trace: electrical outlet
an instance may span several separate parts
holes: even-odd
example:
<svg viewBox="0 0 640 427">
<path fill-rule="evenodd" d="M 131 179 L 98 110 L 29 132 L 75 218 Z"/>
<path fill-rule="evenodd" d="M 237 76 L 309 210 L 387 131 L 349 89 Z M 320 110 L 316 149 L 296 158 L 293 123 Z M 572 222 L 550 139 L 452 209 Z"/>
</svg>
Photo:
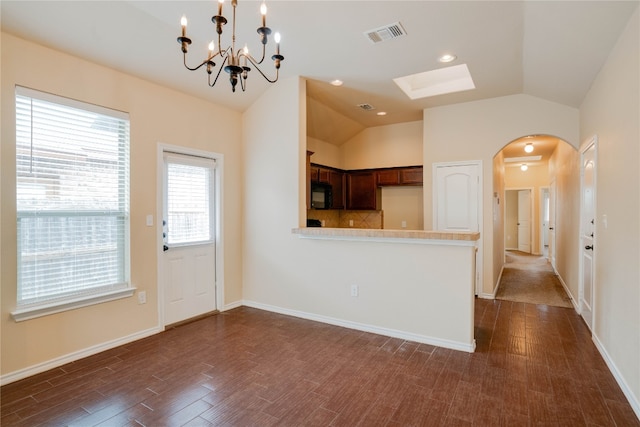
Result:
<svg viewBox="0 0 640 427">
<path fill-rule="evenodd" d="M 403 229 L 407 227 L 407 222 L 403 220 L 401 223 L 401 226 Z"/>
<path fill-rule="evenodd" d="M 350 289 L 351 293 L 350 291 L 352 297 L 357 297 L 359 293 L 359 289 L 357 284 L 352 284 Z"/>
<path fill-rule="evenodd" d="M 352 227 L 353 227 L 354 223 L 354 222 L 353 220 L 349 220 L 349 226 Z"/>
<path fill-rule="evenodd" d="M 138 304 L 145 304 L 146 302 L 146 291 L 139 291 L 137 295 L 138 295 Z"/>
</svg>

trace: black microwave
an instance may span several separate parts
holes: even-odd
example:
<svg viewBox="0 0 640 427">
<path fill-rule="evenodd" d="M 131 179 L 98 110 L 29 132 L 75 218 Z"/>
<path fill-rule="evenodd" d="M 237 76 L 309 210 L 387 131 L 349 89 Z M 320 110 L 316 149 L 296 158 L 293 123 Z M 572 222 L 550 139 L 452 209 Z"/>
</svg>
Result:
<svg viewBox="0 0 640 427">
<path fill-rule="evenodd" d="M 332 189 L 330 185 L 326 184 L 316 183 L 312 183 L 311 188 L 311 208 L 318 209 L 330 209 L 332 206 Z"/>
</svg>

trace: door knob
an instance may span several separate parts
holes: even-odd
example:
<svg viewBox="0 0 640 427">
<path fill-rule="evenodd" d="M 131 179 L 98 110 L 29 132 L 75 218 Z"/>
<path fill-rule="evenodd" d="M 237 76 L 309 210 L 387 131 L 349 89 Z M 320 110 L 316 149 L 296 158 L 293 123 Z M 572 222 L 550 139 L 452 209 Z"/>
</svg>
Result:
<svg viewBox="0 0 640 427">
<path fill-rule="evenodd" d="M 169 247 L 167 245 L 163 245 L 163 251 L 165 251 L 165 252 L 169 250 Z"/>
<path fill-rule="evenodd" d="M 586 247 L 585 245 L 585 250 L 593 250 L 593 246 L 591 245 L 587 245 Z"/>
</svg>

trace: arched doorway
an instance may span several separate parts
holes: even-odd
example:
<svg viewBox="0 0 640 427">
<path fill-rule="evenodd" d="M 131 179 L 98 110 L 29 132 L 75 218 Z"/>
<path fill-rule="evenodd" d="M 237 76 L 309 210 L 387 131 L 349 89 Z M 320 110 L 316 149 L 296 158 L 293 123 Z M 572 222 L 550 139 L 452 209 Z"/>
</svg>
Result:
<svg viewBox="0 0 640 427">
<path fill-rule="evenodd" d="M 569 198 L 564 195 L 558 200 L 558 182 L 563 188 L 569 174 L 573 180 L 577 177 L 579 162 L 579 155 L 576 149 L 565 141 L 552 135 L 534 134 L 522 136 L 508 143 L 493 158 L 494 180 L 493 184 L 494 196 L 494 207 L 493 235 L 494 253 L 501 261 L 500 272 L 504 267 L 506 258 L 505 254 L 510 250 L 547 258 L 555 273 L 559 242 L 565 245 L 574 243 L 567 236 L 573 233 L 573 226 L 557 216 L 565 213 L 567 204 L 572 205 L 575 199 L 579 200 L 579 193 Z M 577 292 L 571 292 L 563 281 L 562 285 L 572 298 L 578 298 Z M 567 251 L 561 249 L 561 259 Z M 558 233 L 562 233 L 562 239 L 558 240 Z"/>
</svg>

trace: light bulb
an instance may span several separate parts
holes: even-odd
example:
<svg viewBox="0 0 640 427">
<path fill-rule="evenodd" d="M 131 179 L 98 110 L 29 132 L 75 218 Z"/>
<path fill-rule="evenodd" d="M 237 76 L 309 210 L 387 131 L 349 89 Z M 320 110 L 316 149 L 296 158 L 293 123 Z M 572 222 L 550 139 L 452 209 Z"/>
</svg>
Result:
<svg viewBox="0 0 640 427">
<path fill-rule="evenodd" d="M 524 148 L 524 151 L 528 153 L 529 153 L 533 152 L 534 148 L 532 144 L 533 143 L 527 143 Z"/>
<path fill-rule="evenodd" d="M 280 43 L 281 37 L 280 33 L 278 32 L 276 32 L 274 36 L 274 39 L 276 43 Z"/>
<path fill-rule="evenodd" d="M 244 55 L 247 55 L 249 52 L 248 47 L 245 43 L 244 49 L 243 47 L 243 51 Z"/>
<path fill-rule="evenodd" d="M 208 46 L 210 58 L 211 56 L 212 58 L 215 47 L 214 41 L 211 41 Z"/>
<path fill-rule="evenodd" d="M 260 12 L 263 16 L 266 15 L 267 11 L 267 8 L 265 3 L 263 2 L 260 8 Z"/>
<path fill-rule="evenodd" d="M 520 168 L 522 171 L 526 171 L 528 170 L 528 166 L 526 164 L 522 164 Z"/>
<path fill-rule="evenodd" d="M 186 16 L 183 15 L 180 22 L 182 27 L 186 27 L 187 25 L 187 20 Z"/>
</svg>

